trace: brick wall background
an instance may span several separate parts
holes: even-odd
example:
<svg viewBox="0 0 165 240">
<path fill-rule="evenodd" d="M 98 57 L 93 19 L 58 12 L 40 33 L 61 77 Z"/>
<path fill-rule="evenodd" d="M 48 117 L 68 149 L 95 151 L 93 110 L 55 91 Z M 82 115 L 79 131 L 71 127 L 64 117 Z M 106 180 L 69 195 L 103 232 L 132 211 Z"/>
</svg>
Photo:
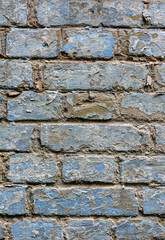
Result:
<svg viewBox="0 0 165 240">
<path fill-rule="evenodd" d="M 129 240 L 165 239 L 165 127 L 165 1 L 128 0 L 0 0 L 0 135 L 0 239 L 29 240 L 33 239 L 64 240 L 78 239 L 101 240 Z"/>
</svg>

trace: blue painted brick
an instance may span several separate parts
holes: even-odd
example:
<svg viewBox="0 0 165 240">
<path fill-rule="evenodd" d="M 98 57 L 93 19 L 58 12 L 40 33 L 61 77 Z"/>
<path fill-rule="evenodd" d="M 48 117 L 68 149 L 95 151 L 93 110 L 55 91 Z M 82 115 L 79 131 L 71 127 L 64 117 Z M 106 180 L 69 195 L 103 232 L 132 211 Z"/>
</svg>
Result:
<svg viewBox="0 0 165 240">
<path fill-rule="evenodd" d="M 165 126 L 157 125 L 155 126 L 156 134 L 156 150 L 165 152 Z"/>
<path fill-rule="evenodd" d="M 39 58 L 48 58 L 57 57 L 57 52 L 58 48 L 57 43 L 57 32 L 56 30 L 48 29 L 16 29 L 16 28 L 10 30 L 7 35 L 7 48 L 6 53 L 8 57 L 25 57 L 32 58 L 34 57 Z"/>
<path fill-rule="evenodd" d="M 97 26 L 102 24 L 105 26 L 141 26 L 142 17 L 143 5 L 141 0 L 136 0 L 134 3 L 130 0 L 125 1 L 119 0 L 120 1 L 113 0 L 109 1 L 109 0 L 100 1 L 90 0 L 81 0 L 77 1 L 73 0 L 39 0 L 38 5 L 37 16 L 39 24 L 46 26 L 69 25 L 67 24 L 76 25 L 90 25 Z"/>
<path fill-rule="evenodd" d="M 161 188 L 159 189 L 144 189 L 143 192 L 143 208 L 144 214 L 150 214 L 148 215 L 155 214 L 161 215 L 165 214 L 165 188 Z"/>
<path fill-rule="evenodd" d="M 47 216 L 58 215 L 69 215 L 86 216 L 90 215 L 107 216 L 136 216 L 138 213 L 138 204 L 133 192 L 131 189 L 111 188 L 96 188 L 92 189 L 82 188 L 65 188 L 55 189 L 43 188 L 40 188 L 32 190 L 32 196 L 34 203 L 34 214 L 43 214 Z"/>
<path fill-rule="evenodd" d="M 0 54 L 2 54 L 2 52 L 3 48 L 1 43 L 2 41 L 2 36 L 0 34 Z"/>
<path fill-rule="evenodd" d="M 4 115 L 5 109 L 5 103 L 4 98 L 2 94 L 0 94 L 0 118 L 1 120 Z"/>
<path fill-rule="evenodd" d="M 136 218 L 138 219 L 133 219 L 126 221 L 127 220 L 118 221 L 117 223 L 116 232 L 117 240 L 143 240 L 160 239 L 164 239 L 164 234 L 163 225 L 162 227 L 158 224 L 156 220 L 148 219 L 140 219 Z"/>
<path fill-rule="evenodd" d="M 0 161 L 0 182 L 2 182 L 3 170 L 3 162 Z"/>
<path fill-rule="evenodd" d="M 155 93 L 143 94 L 145 93 L 127 93 L 122 97 L 121 106 L 121 113 L 130 117 L 133 116 L 134 118 L 143 119 L 150 119 L 163 120 L 165 117 L 165 95 L 161 95 L 155 96 Z"/>
<path fill-rule="evenodd" d="M 83 63 L 85 62 L 71 62 L 65 61 L 67 62 L 50 62 L 45 64 L 43 70 L 44 84 L 47 89 L 56 90 L 60 89 L 67 90 L 75 90 L 79 89 L 86 90 L 112 90 L 113 88 L 121 90 L 139 90 L 143 88 L 146 83 L 146 79 L 148 72 L 146 65 L 142 64 L 132 63 L 116 63 L 108 62 L 101 63 L 89 62 Z M 131 77 L 134 76 L 134 78 Z"/>
<path fill-rule="evenodd" d="M 151 2 L 150 1 L 148 8 L 148 16 L 150 20 L 151 24 L 157 27 L 162 26 L 164 27 L 165 25 L 165 2 L 163 1 L 161 2 L 155 1 Z"/>
<path fill-rule="evenodd" d="M 165 56 L 165 45 L 164 47 L 165 32 L 160 30 L 135 30 L 132 32 L 130 32 L 129 36 L 129 54 L 137 55 L 138 56 L 142 56 L 155 57 L 159 57 L 164 58 Z"/>
<path fill-rule="evenodd" d="M 162 65 L 156 65 L 155 68 L 155 73 L 156 77 L 159 81 L 162 86 L 165 84 L 165 64 L 160 64 Z"/>
<path fill-rule="evenodd" d="M 105 29 L 103 30 L 99 28 L 98 29 L 94 29 L 90 28 L 91 29 L 71 30 L 64 30 L 64 38 L 61 42 L 61 51 L 65 52 L 69 57 L 74 58 L 81 58 L 79 57 L 88 58 L 111 58 L 114 54 L 115 37 L 115 33 L 113 30 Z"/>
<path fill-rule="evenodd" d="M 6 126 L 6 125 L 1 124 L 0 129 L 0 150 L 3 151 L 9 150 L 12 151 L 17 151 L 26 152 L 30 150 L 30 145 L 32 132 L 34 127 L 32 125 L 28 125 L 18 124 L 20 125 L 11 124 Z"/>
<path fill-rule="evenodd" d="M 0 214 L 5 215 L 5 214 L 10 215 L 22 215 L 27 213 L 26 209 L 25 200 L 25 188 L 23 187 L 14 187 L 12 188 L 1 188 L 0 191 Z"/>
<path fill-rule="evenodd" d="M 18 25 L 19 26 L 25 26 L 26 24 L 28 15 L 27 0 L 0 0 L 0 26 L 10 26 L 14 24 Z"/>
<path fill-rule="evenodd" d="M 74 239 L 79 240 L 85 239 L 96 240 L 112 240 L 111 234 L 112 236 L 113 223 L 109 220 L 92 220 L 94 219 L 80 220 L 75 219 L 67 221 L 65 235 L 68 240 Z"/>
<path fill-rule="evenodd" d="M 26 61 L 23 62 L 19 61 L 15 61 L 15 62 L 3 60 L 4 61 L 0 61 L 0 86 L 1 88 L 14 89 L 21 88 L 19 87 L 32 88 L 33 86 L 33 78 L 32 76 L 33 72 L 32 67 L 30 63 Z"/>
<path fill-rule="evenodd" d="M 116 162 L 115 158 L 101 155 L 102 156 L 77 156 L 65 157 L 63 163 L 62 173 L 62 177 L 66 182 L 77 181 L 101 182 L 106 182 L 113 183 L 115 179 L 116 166 Z"/>
<path fill-rule="evenodd" d="M 9 225 L 9 228 L 11 232 L 12 239 L 15 240 L 34 240 L 32 239 L 41 240 L 63 240 L 63 236 L 61 228 L 59 224 L 54 221 L 50 220 L 42 219 L 43 220 L 38 219 L 36 220 L 26 220 L 15 222 L 14 223 Z"/>
<path fill-rule="evenodd" d="M 133 151 L 131 150 L 137 151 L 141 149 L 141 147 L 149 144 L 149 134 L 142 132 L 135 128 L 131 125 L 106 125 L 94 124 L 90 125 L 84 124 L 76 124 L 78 125 L 70 124 L 51 125 L 45 124 L 47 125 L 42 125 L 41 132 L 41 142 L 42 146 L 46 146 L 51 148 L 52 150 L 59 151 L 63 150 L 64 151 L 69 151 L 73 152 L 79 151 L 82 147 L 92 151 L 105 151 L 108 149 L 113 149 L 117 151 Z"/>
<path fill-rule="evenodd" d="M 161 183 L 165 183 L 165 174 L 164 176 L 165 170 L 165 156 L 154 156 L 150 157 L 142 156 L 138 156 L 134 157 L 121 158 L 119 159 L 123 161 L 120 164 L 120 169 L 122 182 L 127 183 L 149 183 L 154 182 Z"/>
<path fill-rule="evenodd" d="M 7 107 L 7 116 L 8 120 L 14 121 L 17 120 L 41 120 L 58 119 L 60 115 L 59 116 L 60 101 L 62 97 L 62 95 L 55 91 L 48 91 L 41 93 L 37 93 L 30 91 L 26 91 L 28 92 L 24 92 L 16 99 L 8 100 Z"/>
<path fill-rule="evenodd" d="M 47 154 L 46 156 L 41 154 L 20 154 L 18 155 L 14 155 L 9 158 L 8 167 L 9 167 L 7 175 L 7 179 L 15 183 L 27 183 L 25 182 L 32 183 L 49 183 L 54 182 L 57 175 L 57 167 L 53 156 Z"/>
</svg>

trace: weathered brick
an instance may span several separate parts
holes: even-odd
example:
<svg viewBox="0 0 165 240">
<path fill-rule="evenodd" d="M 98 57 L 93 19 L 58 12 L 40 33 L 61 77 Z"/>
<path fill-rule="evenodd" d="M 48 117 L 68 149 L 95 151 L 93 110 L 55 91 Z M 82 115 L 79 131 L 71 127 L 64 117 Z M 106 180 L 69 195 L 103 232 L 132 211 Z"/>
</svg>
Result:
<svg viewBox="0 0 165 240">
<path fill-rule="evenodd" d="M 0 156 L 0 182 L 4 181 L 3 180 L 3 174 L 5 166 L 4 162 L 3 164 L 3 159 L 1 155 Z"/>
<path fill-rule="evenodd" d="M 121 1 L 123 0 L 117 1 L 116 0 L 110 1 L 106 0 L 102 1 L 86 0 L 87 1 L 81 0 L 77 1 L 73 0 L 66 0 L 62 1 L 58 0 L 40 0 L 38 4 L 38 8 L 37 15 L 39 24 L 46 26 L 65 25 L 83 25 L 81 24 L 96 26 L 102 24 L 105 26 L 141 26 L 143 6 L 142 1 L 131 2 L 130 0 L 126 1 Z"/>
<path fill-rule="evenodd" d="M 7 126 L 1 124 L 0 129 L 0 150 L 3 151 L 9 150 L 12 151 L 18 151 L 25 152 L 30 150 L 30 143 L 32 132 L 34 127 L 31 125 L 22 125 L 24 124 L 17 125 L 11 124 Z"/>
<path fill-rule="evenodd" d="M 165 64 L 161 64 L 163 65 L 159 65 L 155 67 L 156 73 L 156 78 L 157 82 L 159 77 L 160 81 L 159 83 L 164 86 L 165 86 Z"/>
<path fill-rule="evenodd" d="M 61 227 L 58 223 L 52 220 L 41 219 L 33 220 L 28 219 L 30 220 L 19 221 L 9 225 L 9 228 L 11 232 L 11 235 L 13 240 L 35 240 L 33 239 L 40 240 L 55 240 L 53 239 L 60 240 L 64 240 L 63 235 Z"/>
<path fill-rule="evenodd" d="M 32 190 L 32 194 L 34 203 L 34 214 L 55 215 L 78 215 L 82 216 L 95 215 L 102 216 L 100 215 L 111 216 L 134 216 L 138 214 L 138 204 L 131 189 L 126 189 L 116 188 L 118 189 L 110 188 L 96 188 L 92 189 L 82 188 L 65 188 L 57 189 L 41 188 Z"/>
<path fill-rule="evenodd" d="M 15 25 L 15 24 L 19 26 L 25 26 L 27 21 L 28 12 L 27 5 L 27 0 L 0 0 L 0 26 L 8 26 Z"/>
<path fill-rule="evenodd" d="M 15 155 L 10 157 L 9 160 L 8 166 L 9 166 L 7 177 L 7 179 L 13 182 L 18 183 L 27 183 L 25 182 L 32 183 L 50 183 L 54 181 L 57 174 L 57 167 L 55 162 L 53 156 L 49 155 L 43 156 L 45 155 L 37 154 L 22 154 L 20 155 Z"/>
<path fill-rule="evenodd" d="M 151 57 L 151 56 L 155 57 L 159 57 L 164 58 L 165 56 L 165 47 L 164 43 L 165 37 L 165 32 L 160 30 L 135 30 L 130 32 L 129 41 L 129 54 L 138 55 L 138 56 L 142 56 L 142 55 Z"/>
<path fill-rule="evenodd" d="M 3 172 L 2 168 L 3 164 L 4 163 L 0 162 L 0 182 L 2 182 L 2 176 Z"/>
<path fill-rule="evenodd" d="M 0 119 L 2 119 L 4 115 L 5 109 L 5 102 L 4 98 L 2 94 L 0 94 Z"/>
<path fill-rule="evenodd" d="M 102 156 L 77 156 L 65 157 L 63 161 L 62 176 L 65 182 L 78 181 L 101 182 L 106 182 L 113 183 L 115 179 L 116 166 L 116 162 L 115 158 L 101 155 Z"/>
<path fill-rule="evenodd" d="M 8 115 L 7 116 L 8 120 L 41 120 L 58 119 L 60 112 L 60 108 L 59 110 L 60 104 L 60 100 L 62 96 L 56 91 L 52 92 L 48 91 L 43 93 L 39 93 L 28 91 L 29 92 L 24 92 L 16 99 L 8 100 L 7 107 L 7 111 Z"/>
<path fill-rule="evenodd" d="M 7 48 L 6 53 L 8 57 L 25 57 L 34 58 L 32 57 L 39 58 L 48 58 L 57 57 L 58 46 L 57 45 L 57 32 L 56 30 L 48 29 L 12 29 L 8 32 L 7 37 Z"/>
<path fill-rule="evenodd" d="M 0 229 L 0 239 L 3 240 L 4 238 L 4 228 L 1 222 Z"/>
<path fill-rule="evenodd" d="M 162 229 L 160 225 L 159 226 L 156 220 L 148 219 L 132 219 L 127 221 L 125 220 L 119 221 L 117 224 L 116 233 L 117 239 L 120 240 L 139 240 L 146 239 L 144 240 L 159 239 L 163 239 L 164 233 L 163 227 Z"/>
<path fill-rule="evenodd" d="M 162 188 L 158 189 L 144 189 L 143 192 L 143 210 L 144 214 L 156 214 L 161 215 L 165 214 L 165 190 L 164 188 L 160 189 Z"/>
<path fill-rule="evenodd" d="M 61 51 L 68 55 L 69 57 L 74 58 L 90 58 L 88 59 L 95 58 L 111 58 L 114 54 L 114 48 L 115 44 L 116 32 L 112 30 L 108 29 L 104 29 L 98 28 L 94 29 L 91 28 L 87 29 L 79 29 L 81 30 L 69 29 L 71 30 L 65 29 L 64 32 L 64 38 L 61 42 Z"/>
<path fill-rule="evenodd" d="M 156 133 L 156 149 L 159 150 L 164 151 L 165 153 L 165 126 L 156 125 L 155 127 Z"/>
<path fill-rule="evenodd" d="M 121 104 L 121 114 L 127 115 L 127 116 L 136 118 L 140 119 L 144 118 L 148 120 L 149 119 L 157 119 L 161 120 L 165 119 L 165 95 L 158 95 L 154 93 L 148 93 L 150 94 L 142 93 L 127 93 L 122 97 Z"/>
<path fill-rule="evenodd" d="M 60 1 L 62 0 L 40 0 L 38 3 L 37 11 L 37 15 L 38 23 L 41 25 L 49 26 L 62 25 L 68 24 L 69 19 L 69 5 L 70 1 L 66 0 Z"/>
<path fill-rule="evenodd" d="M 33 80 L 32 76 L 33 72 L 31 64 L 27 62 L 22 62 L 18 61 L 16 62 L 12 62 L 4 60 L 5 61 L 0 61 L 0 87 L 3 88 L 7 88 L 9 89 L 23 87 L 28 88 L 32 88 L 33 86 Z"/>
<path fill-rule="evenodd" d="M 1 41 L 2 43 L 2 38 L 0 34 L 0 54 L 2 54 L 3 49 L 2 45 Z"/>
<path fill-rule="evenodd" d="M 165 156 L 157 156 L 151 157 L 139 156 L 141 157 L 127 158 L 121 158 L 122 162 L 120 166 L 121 172 L 121 176 L 122 182 L 127 183 L 147 183 L 154 182 L 161 183 L 165 183 L 165 178 L 164 174 L 165 170 Z"/>
<path fill-rule="evenodd" d="M 23 187 L 15 187 L 11 188 L 1 188 L 0 191 L 0 214 L 5 215 L 5 214 L 10 215 L 22 215 L 27 213 L 25 203 L 25 188 Z"/>
<path fill-rule="evenodd" d="M 92 120 L 95 119 L 110 119 L 115 118 L 116 109 L 115 104 L 115 98 L 113 94 L 97 93 L 89 93 L 91 94 L 85 93 L 86 94 L 82 93 L 73 92 L 69 94 L 68 93 L 66 100 L 66 105 L 67 113 L 64 115 L 69 118 L 79 118 Z"/>
<path fill-rule="evenodd" d="M 97 240 L 112 240 L 112 237 L 111 239 L 113 225 L 111 221 L 107 220 L 97 220 L 97 221 L 92 219 L 84 220 L 76 220 L 78 219 L 74 220 L 67 221 L 66 233 L 65 234 L 67 239 L 69 240 L 73 239 L 80 240 L 84 239 Z"/>
<path fill-rule="evenodd" d="M 144 87 L 146 82 L 146 78 L 148 74 L 148 71 L 145 65 L 141 64 L 131 63 L 97 63 L 91 62 L 93 63 L 73 62 L 61 62 L 55 63 L 47 63 L 44 67 L 43 74 L 44 80 L 43 84 L 46 88 L 51 89 L 55 89 L 74 90 L 78 89 L 87 90 L 89 89 L 94 90 L 112 90 L 113 88 L 121 90 L 139 90 Z"/>
<path fill-rule="evenodd" d="M 150 19 L 151 24 L 158 27 L 159 26 L 165 26 L 165 4 L 164 0 L 163 2 L 154 1 L 156 2 L 153 2 L 149 3 L 148 11 L 148 15 Z"/>
<path fill-rule="evenodd" d="M 108 149 L 119 151 L 136 151 L 141 150 L 142 145 L 148 145 L 149 141 L 149 136 L 148 134 L 138 130 L 131 125 L 106 125 L 92 124 L 94 125 L 80 124 L 77 125 L 73 124 L 58 124 L 56 125 L 43 125 L 41 131 L 41 144 L 50 148 L 56 151 L 71 151 L 75 152 L 82 149 L 86 149 L 92 151 L 104 151 Z"/>
</svg>

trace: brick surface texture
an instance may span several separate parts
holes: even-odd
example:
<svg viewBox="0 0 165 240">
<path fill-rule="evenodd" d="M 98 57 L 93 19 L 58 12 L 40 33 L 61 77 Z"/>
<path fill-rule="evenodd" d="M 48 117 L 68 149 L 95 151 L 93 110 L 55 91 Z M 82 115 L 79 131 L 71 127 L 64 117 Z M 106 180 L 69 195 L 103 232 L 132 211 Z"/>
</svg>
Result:
<svg viewBox="0 0 165 240">
<path fill-rule="evenodd" d="M 0 240 L 161 240 L 165 240 L 165 0 L 0 0 Z"/>
</svg>

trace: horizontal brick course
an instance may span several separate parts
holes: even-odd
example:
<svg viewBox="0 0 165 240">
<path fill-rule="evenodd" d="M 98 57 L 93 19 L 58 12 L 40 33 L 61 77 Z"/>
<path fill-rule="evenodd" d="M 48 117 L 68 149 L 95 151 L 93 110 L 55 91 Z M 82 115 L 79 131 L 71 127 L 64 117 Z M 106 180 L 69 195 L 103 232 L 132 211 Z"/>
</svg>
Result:
<svg viewBox="0 0 165 240">
<path fill-rule="evenodd" d="M 164 221 L 160 221 L 157 219 L 142 218 L 138 218 L 134 219 L 125 218 L 125 220 L 118 220 L 115 225 L 111 220 L 106 219 L 95 219 L 90 217 L 85 219 L 84 218 L 78 219 L 76 218 L 68 219 L 65 221 L 61 220 L 57 222 L 55 219 L 38 218 L 35 220 L 30 218 L 26 220 L 16 220 L 13 222 L 8 224 L 10 235 L 14 240 L 30 240 L 35 238 L 42 239 L 54 239 L 54 237 L 58 240 L 63 240 L 66 238 L 70 240 L 73 239 L 85 239 L 90 238 L 91 240 L 98 239 L 112 240 L 114 235 L 114 231 L 116 231 L 116 239 L 118 240 L 125 239 L 132 240 L 136 239 L 140 240 L 144 238 L 147 240 L 154 238 L 163 239 L 164 235 L 163 226 L 164 228 Z"/>
</svg>

